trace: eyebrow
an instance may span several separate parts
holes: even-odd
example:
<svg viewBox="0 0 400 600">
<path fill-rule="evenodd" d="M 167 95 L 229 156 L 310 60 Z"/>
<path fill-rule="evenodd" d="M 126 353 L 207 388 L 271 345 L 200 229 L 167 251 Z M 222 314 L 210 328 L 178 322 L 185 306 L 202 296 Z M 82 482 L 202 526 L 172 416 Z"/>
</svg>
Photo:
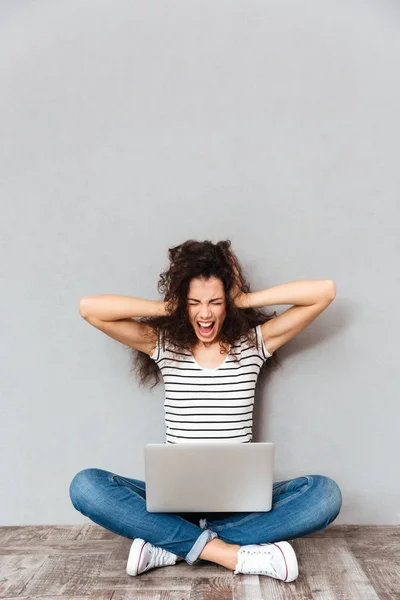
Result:
<svg viewBox="0 0 400 600">
<path fill-rule="evenodd" d="M 214 298 L 209 301 L 211 302 L 215 300 L 223 300 L 223 298 Z M 188 300 L 191 300 L 200 302 L 200 300 L 193 298 L 188 298 Z"/>
</svg>

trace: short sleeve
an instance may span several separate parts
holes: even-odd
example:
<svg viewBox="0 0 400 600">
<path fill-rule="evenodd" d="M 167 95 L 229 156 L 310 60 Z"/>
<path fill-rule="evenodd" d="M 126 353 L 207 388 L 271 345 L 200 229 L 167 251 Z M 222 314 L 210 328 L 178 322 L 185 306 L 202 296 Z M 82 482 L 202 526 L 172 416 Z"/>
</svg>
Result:
<svg viewBox="0 0 400 600">
<path fill-rule="evenodd" d="M 266 347 L 262 334 L 261 325 L 257 325 L 255 329 L 256 329 L 257 342 L 260 354 L 260 355 L 263 359 L 263 361 L 265 361 L 272 356 L 273 353 L 270 353 Z"/>
<path fill-rule="evenodd" d="M 157 327 L 157 335 L 156 344 L 155 348 L 153 352 L 150 356 L 150 358 L 156 362 L 158 362 L 161 356 L 161 352 L 160 337 L 160 331 Z"/>
</svg>

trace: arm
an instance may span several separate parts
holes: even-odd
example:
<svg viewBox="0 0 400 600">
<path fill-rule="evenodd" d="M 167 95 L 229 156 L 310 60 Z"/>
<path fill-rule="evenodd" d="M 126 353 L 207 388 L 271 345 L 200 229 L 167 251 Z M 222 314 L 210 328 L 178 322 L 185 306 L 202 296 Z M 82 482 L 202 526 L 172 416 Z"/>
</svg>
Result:
<svg viewBox="0 0 400 600">
<path fill-rule="evenodd" d="M 244 294 L 243 303 L 248 307 L 254 308 L 272 305 L 288 304 L 292 305 L 307 306 L 311 305 L 328 296 L 332 299 L 335 297 L 336 289 L 335 283 L 331 280 L 301 280 L 288 283 L 280 284 L 265 290 Z"/>
<path fill-rule="evenodd" d="M 336 293 L 336 286 L 332 280 L 302 280 L 278 285 L 268 289 L 252 293 L 242 294 L 238 299 L 241 307 L 261 307 L 280 304 L 290 304 L 294 305 L 278 316 L 264 323 L 261 327 L 264 343 L 271 354 L 285 343 L 292 339 L 314 321 L 329 305 L 334 300 Z"/>
<path fill-rule="evenodd" d="M 135 317 L 143 317 L 168 316 L 165 307 L 166 303 L 162 301 L 147 300 L 133 297 L 108 294 L 96 296 L 86 296 L 81 299 L 79 303 L 79 312 L 84 319 L 92 317 L 104 321 L 113 321 Z"/>
<path fill-rule="evenodd" d="M 166 303 L 162 301 L 154 301 L 131 297 L 106 294 L 98 296 L 88 296 L 81 299 L 79 305 L 79 311 L 81 315 L 88 323 L 117 341 L 125 345 L 148 354 L 152 356 L 155 350 L 157 337 L 155 331 L 148 324 L 138 321 L 133 317 L 144 317 L 167 316 Z"/>
</svg>

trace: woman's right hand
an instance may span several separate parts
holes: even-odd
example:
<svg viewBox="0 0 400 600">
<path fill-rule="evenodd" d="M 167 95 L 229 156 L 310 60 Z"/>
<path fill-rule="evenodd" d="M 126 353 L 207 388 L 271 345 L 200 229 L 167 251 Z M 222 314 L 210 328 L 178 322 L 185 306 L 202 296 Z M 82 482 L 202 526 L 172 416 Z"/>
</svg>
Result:
<svg viewBox="0 0 400 600">
<path fill-rule="evenodd" d="M 168 301 L 164 302 L 166 316 L 170 316 L 176 311 L 178 306 L 178 302 L 177 298 L 172 298 Z"/>
</svg>

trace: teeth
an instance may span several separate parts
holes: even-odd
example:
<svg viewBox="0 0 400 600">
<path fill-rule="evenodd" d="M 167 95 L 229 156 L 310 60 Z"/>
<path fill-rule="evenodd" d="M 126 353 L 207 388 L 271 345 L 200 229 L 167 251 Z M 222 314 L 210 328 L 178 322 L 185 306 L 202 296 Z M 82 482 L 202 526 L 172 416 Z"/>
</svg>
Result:
<svg viewBox="0 0 400 600">
<path fill-rule="evenodd" d="M 212 324 L 212 322 L 204 323 L 206 322 L 199 322 L 200 325 L 208 326 Z"/>
</svg>

